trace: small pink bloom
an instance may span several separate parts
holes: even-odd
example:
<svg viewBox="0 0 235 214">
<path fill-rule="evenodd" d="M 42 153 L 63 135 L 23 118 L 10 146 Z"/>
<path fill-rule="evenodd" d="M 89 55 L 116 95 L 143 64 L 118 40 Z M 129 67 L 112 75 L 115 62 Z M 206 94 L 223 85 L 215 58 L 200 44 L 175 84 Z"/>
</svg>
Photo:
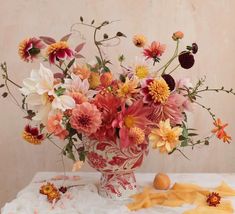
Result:
<svg viewBox="0 0 235 214">
<path fill-rule="evenodd" d="M 56 136 L 63 140 L 68 136 L 69 132 L 63 127 L 61 123 L 62 121 L 62 117 L 63 117 L 61 113 L 58 113 L 58 114 L 50 116 L 47 123 L 47 129 L 49 133 L 53 133 Z"/>
<path fill-rule="evenodd" d="M 85 102 L 81 104 L 76 106 L 72 111 L 72 115 L 70 119 L 70 123 L 72 127 L 78 131 L 80 133 L 84 133 L 88 135 L 90 135 L 96 132 L 100 126 L 102 121 L 101 120 L 101 114 L 100 112 L 95 105 L 91 104 L 87 102 Z"/>
<path fill-rule="evenodd" d="M 185 97 L 179 94 L 175 93 L 174 93 L 170 95 L 168 99 L 165 104 L 152 105 L 153 111 L 152 109 L 151 115 L 150 113 L 148 117 L 152 122 L 153 120 L 154 124 L 158 125 L 160 121 L 164 121 L 168 119 L 170 120 L 171 125 L 174 125 L 181 124 L 184 118 L 182 112 L 183 114 L 183 110 L 184 110 L 182 106 L 186 99 Z"/>
</svg>

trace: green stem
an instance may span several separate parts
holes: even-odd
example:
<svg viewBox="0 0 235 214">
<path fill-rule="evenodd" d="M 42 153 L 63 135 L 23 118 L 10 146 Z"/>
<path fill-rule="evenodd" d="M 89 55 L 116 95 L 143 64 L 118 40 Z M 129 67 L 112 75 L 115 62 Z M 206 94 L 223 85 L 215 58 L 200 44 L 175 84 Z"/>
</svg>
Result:
<svg viewBox="0 0 235 214">
<path fill-rule="evenodd" d="M 166 69 L 167 69 L 173 60 L 177 57 L 178 57 L 178 52 L 179 44 L 179 40 L 177 40 L 177 42 L 175 50 L 173 55 L 171 59 L 164 65 L 159 69 L 156 71 L 158 72 L 162 70 L 163 69 L 164 69 L 162 73 L 162 75 L 165 74 Z"/>
<path fill-rule="evenodd" d="M 180 65 L 179 63 L 175 68 L 168 73 L 169 74 L 173 73 Z"/>
<path fill-rule="evenodd" d="M 208 112 L 214 121 L 217 120 L 215 118 L 215 114 L 211 112 L 210 108 L 208 108 L 205 106 L 195 101 L 193 102 L 200 106 Z"/>
</svg>

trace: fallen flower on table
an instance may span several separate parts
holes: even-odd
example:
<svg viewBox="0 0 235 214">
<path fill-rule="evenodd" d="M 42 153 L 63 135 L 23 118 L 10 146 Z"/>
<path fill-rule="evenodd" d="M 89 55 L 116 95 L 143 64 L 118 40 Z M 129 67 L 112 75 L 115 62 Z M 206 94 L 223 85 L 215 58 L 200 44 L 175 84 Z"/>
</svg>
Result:
<svg viewBox="0 0 235 214">
<path fill-rule="evenodd" d="M 199 214 L 204 213 L 202 214 L 211 213 L 215 214 L 217 213 L 226 214 L 233 213 L 233 208 L 229 200 L 221 200 L 219 205 L 217 200 L 217 206 L 214 207 L 209 205 L 207 201 L 208 197 L 211 193 L 210 189 L 204 188 L 200 186 L 193 184 L 175 183 L 171 189 L 167 191 L 163 191 L 159 192 L 151 188 L 146 188 L 141 192 L 130 197 L 135 201 L 126 205 L 132 211 L 138 210 L 140 209 L 152 207 L 156 205 L 172 207 L 177 207 L 181 206 L 185 204 L 193 204 L 198 206 L 191 210 L 185 212 L 184 214 Z M 217 192 L 218 196 L 235 196 L 235 190 L 228 185 L 223 181 L 218 187 L 212 190 Z"/>
<path fill-rule="evenodd" d="M 47 200 L 51 203 L 55 203 L 56 202 L 60 199 L 60 195 L 59 191 L 54 185 L 54 184 L 48 182 L 47 184 L 43 185 L 40 187 L 40 191 L 38 191 L 42 194 L 47 196 Z"/>
<path fill-rule="evenodd" d="M 220 204 L 221 196 L 220 197 L 219 193 L 213 192 L 212 193 L 208 195 L 207 202 L 209 206 L 214 206 L 215 207 L 219 205 Z"/>
</svg>

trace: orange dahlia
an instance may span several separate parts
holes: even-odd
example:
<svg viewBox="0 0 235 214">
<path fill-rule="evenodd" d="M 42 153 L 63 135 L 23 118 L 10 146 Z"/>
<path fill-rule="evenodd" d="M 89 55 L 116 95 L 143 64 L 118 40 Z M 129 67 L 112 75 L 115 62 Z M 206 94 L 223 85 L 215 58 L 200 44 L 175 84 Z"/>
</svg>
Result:
<svg viewBox="0 0 235 214">
<path fill-rule="evenodd" d="M 66 59 L 67 58 L 71 58 L 73 56 L 73 52 L 69 47 L 67 42 L 63 41 L 59 41 L 59 42 L 52 43 L 52 44 L 48 46 L 47 51 L 47 56 L 49 57 L 49 61 L 51 64 L 55 64 L 55 61 L 62 61 Z"/>
</svg>

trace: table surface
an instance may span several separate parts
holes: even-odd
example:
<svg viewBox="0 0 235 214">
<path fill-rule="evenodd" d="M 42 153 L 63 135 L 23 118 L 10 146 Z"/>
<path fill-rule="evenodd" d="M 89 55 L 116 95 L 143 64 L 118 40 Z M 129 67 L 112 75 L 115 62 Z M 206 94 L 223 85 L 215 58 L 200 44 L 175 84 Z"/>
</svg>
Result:
<svg viewBox="0 0 235 214">
<path fill-rule="evenodd" d="M 55 172 L 38 172 L 34 177 L 31 183 L 17 194 L 17 198 L 6 204 L 2 209 L 2 214 L 128 214 L 132 213 L 139 214 L 159 214 L 157 213 L 176 214 L 183 213 L 184 211 L 194 207 L 193 205 L 185 205 L 178 208 L 174 208 L 158 206 L 134 212 L 130 212 L 125 205 L 129 201 L 115 201 L 100 197 L 97 192 L 96 183 L 99 181 L 100 173 L 82 172 L 75 173 L 69 172 L 65 174 L 70 177 L 66 180 L 51 180 L 56 177 L 54 176 L 63 175 L 63 173 Z M 191 173 L 189 174 L 181 173 L 179 174 L 169 174 L 172 184 L 176 182 L 184 182 L 197 184 L 207 188 L 213 188 L 219 185 L 223 180 L 235 189 L 235 173 L 227 174 L 209 174 Z M 58 188 L 62 185 L 82 185 L 79 187 L 70 188 L 67 193 L 62 196 L 61 200 L 57 202 L 54 206 L 47 201 L 46 196 L 39 194 L 39 187 L 46 182 L 53 182 Z M 136 173 L 137 181 L 140 187 L 150 185 L 155 175 L 151 173 Z M 235 206 L 235 199 L 231 198 L 234 208 Z M 79 179 L 75 179 L 75 176 L 79 176 Z"/>
</svg>

